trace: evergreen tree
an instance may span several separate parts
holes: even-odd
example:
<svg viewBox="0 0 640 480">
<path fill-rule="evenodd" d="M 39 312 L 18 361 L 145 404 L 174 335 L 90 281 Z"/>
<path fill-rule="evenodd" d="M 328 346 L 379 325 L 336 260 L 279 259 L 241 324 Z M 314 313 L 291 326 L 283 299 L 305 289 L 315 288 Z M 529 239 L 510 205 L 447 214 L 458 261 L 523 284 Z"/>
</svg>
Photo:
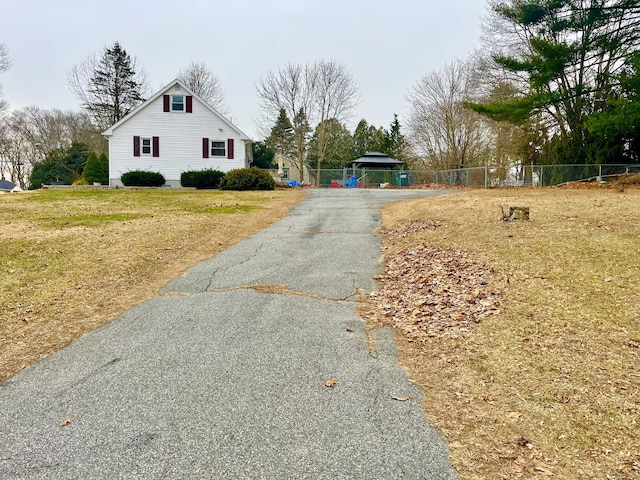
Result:
<svg viewBox="0 0 640 480">
<path fill-rule="evenodd" d="M 96 182 L 104 185 L 108 184 L 108 162 L 106 166 L 102 160 L 103 155 L 106 159 L 106 154 L 102 154 L 99 158 L 96 154 L 92 152 L 87 159 L 86 164 L 83 170 L 82 175 L 89 184 Z"/>
<path fill-rule="evenodd" d="M 275 124 L 272 128 L 269 136 L 266 140 L 266 147 L 282 155 L 291 159 L 296 158 L 296 150 L 294 129 L 291 122 L 286 113 L 285 109 L 281 108 Z"/>
<path fill-rule="evenodd" d="M 143 95 L 148 83 L 144 74 L 137 66 L 137 62 L 123 49 L 119 43 L 115 42 L 113 46 L 109 48 L 105 47 L 99 55 L 89 56 L 81 65 L 75 65 L 68 75 L 69 86 L 82 103 L 82 107 L 91 114 L 97 126 L 102 129 L 109 127 L 121 119 L 144 101 Z"/>
<path fill-rule="evenodd" d="M 91 92 L 94 96 L 95 101 L 87 105 L 88 109 L 93 112 L 96 117 L 107 121 L 110 125 L 115 123 L 124 117 L 144 100 L 141 94 L 140 84 L 135 79 L 136 73 L 133 69 L 130 55 L 116 42 L 112 47 L 106 49 L 100 59 L 92 81 Z"/>
<path fill-rule="evenodd" d="M 606 110 L 591 116 L 587 123 L 589 131 L 602 137 L 618 139 L 619 143 L 624 149 L 619 162 L 640 162 L 640 53 L 636 53 L 631 57 L 618 77 L 619 87 L 608 99 Z"/>
<path fill-rule="evenodd" d="M 404 136 L 401 132 L 401 126 L 397 114 L 394 114 L 394 119 L 386 136 L 385 147 L 383 151 L 385 153 L 391 157 L 400 160 L 405 161 L 406 153 L 406 142 Z"/>
<path fill-rule="evenodd" d="M 353 148 L 352 159 L 358 158 L 369 152 L 383 152 L 386 148 L 388 134 L 385 129 L 381 127 L 378 129 L 373 126 L 368 124 L 364 118 L 357 125 L 353 135 Z"/>
<path fill-rule="evenodd" d="M 252 147 L 253 157 L 252 166 L 263 169 L 273 169 L 278 167 L 274 164 L 275 151 L 266 146 L 266 142 L 257 141 L 259 142 L 252 142 Z"/>
<path fill-rule="evenodd" d="M 324 158 L 322 162 L 322 167 L 328 169 L 341 169 L 347 163 L 352 160 L 351 156 L 353 149 L 353 139 L 349 130 L 336 119 L 332 118 L 324 122 L 318 126 L 309 142 L 309 148 L 308 159 L 312 164 L 318 161 L 318 149 L 319 131 L 322 127 L 325 143 Z"/>
<path fill-rule="evenodd" d="M 67 149 L 55 149 L 48 154 L 45 160 L 34 165 L 33 169 L 30 176 L 29 189 L 37 189 L 46 184 L 51 184 L 54 182 L 61 182 L 64 184 L 71 185 L 76 180 L 80 178 L 86 164 L 89 153 L 87 145 L 81 143 L 73 142 L 71 146 Z"/>
<path fill-rule="evenodd" d="M 475 110 L 496 120 L 505 120 L 519 124 L 540 116 L 555 136 L 559 136 L 546 151 L 552 154 L 553 160 L 564 163 L 582 163 L 596 158 L 595 152 L 610 142 L 585 131 L 588 117 L 607 109 L 607 99 L 616 86 L 616 69 L 640 47 L 640 0 L 509 0 L 493 3 L 494 21 L 491 25 L 495 65 L 512 78 L 520 79 L 522 87 L 520 95 L 507 102 L 489 102 L 481 104 L 466 104 Z M 601 160 L 614 161 L 616 155 L 614 147 L 607 155 L 600 155 Z"/>
<path fill-rule="evenodd" d="M 293 122 L 295 151 L 298 164 L 298 168 L 301 175 L 303 175 L 304 165 L 306 159 L 307 145 L 311 129 L 304 109 L 300 109 L 296 114 Z"/>
</svg>

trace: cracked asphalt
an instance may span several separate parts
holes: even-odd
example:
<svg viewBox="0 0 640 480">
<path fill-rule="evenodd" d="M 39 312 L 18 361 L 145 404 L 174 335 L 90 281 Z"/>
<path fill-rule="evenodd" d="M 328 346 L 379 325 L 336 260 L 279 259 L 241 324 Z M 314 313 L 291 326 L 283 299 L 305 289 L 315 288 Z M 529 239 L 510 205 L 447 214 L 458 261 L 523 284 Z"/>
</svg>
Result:
<svg viewBox="0 0 640 480">
<path fill-rule="evenodd" d="M 67 348 L 40 361 L 0 385 L 0 479 L 126 479 L 133 478 L 194 479 L 458 479 L 448 462 L 447 443 L 427 423 L 421 408 L 423 396 L 398 363 L 393 331 L 380 329 L 368 336 L 357 312 L 359 295 L 376 288 L 373 278 L 382 266 L 378 235 L 373 234 L 379 223 L 379 208 L 383 203 L 446 193 L 439 191 L 359 190 L 309 190 L 309 196 L 277 224 L 198 265 L 167 285 L 158 297 L 138 305 L 108 325 L 81 338 Z M 324 386 L 332 378 L 339 382 L 333 387 Z"/>
</svg>

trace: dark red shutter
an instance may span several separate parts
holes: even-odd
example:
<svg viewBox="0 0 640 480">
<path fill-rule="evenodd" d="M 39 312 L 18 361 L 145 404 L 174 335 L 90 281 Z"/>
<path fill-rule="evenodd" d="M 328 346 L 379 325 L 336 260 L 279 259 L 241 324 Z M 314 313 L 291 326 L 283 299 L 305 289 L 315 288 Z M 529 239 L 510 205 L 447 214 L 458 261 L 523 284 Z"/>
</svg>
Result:
<svg viewBox="0 0 640 480">
<path fill-rule="evenodd" d="M 137 157 L 141 156 L 140 155 L 140 137 L 138 136 L 134 136 L 133 139 L 133 155 Z"/>
<path fill-rule="evenodd" d="M 227 142 L 227 158 L 230 159 L 234 159 L 234 139 L 228 139 Z"/>
<path fill-rule="evenodd" d="M 193 105 L 192 96 L 186 96 L 186 113 L 192 113 L 193 109 Z"/>
<path fill-rule="evenodd" d="M 209 158 L 209 139 L 207 138 L 203 138 L 202 141 L 202 152 L 203 158 Z"/>
<path fill-rule="evenodd" d="M 160 156 L 159 151 L 159 137 L 152 137 L 152 153 L 153 157 L 158 157 Z"/>
<path fill-rule="evenodd" d="M 169 112 L 170 110 L 170 96 L 168 95 L 163 95 L 163 111 L 165 112 Z"/>
</svg>

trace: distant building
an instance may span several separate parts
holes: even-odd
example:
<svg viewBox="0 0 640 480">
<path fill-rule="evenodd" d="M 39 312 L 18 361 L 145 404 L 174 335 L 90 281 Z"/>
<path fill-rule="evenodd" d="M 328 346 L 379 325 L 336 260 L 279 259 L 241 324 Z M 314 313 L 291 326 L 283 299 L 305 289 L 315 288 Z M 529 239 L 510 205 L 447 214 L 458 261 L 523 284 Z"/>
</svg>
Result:
<svg viewBox="0 0 640 480">
<path fill-rule="evenodd" d="M 303 167 L 303 173 L 301 176 L 298 162 L 278 153 L 274 156 L 274 161 L 278 166 L 278 170 L 270 170 L 270 172 L 278 183 L 286 184 L 290 181 L 294 180 L 303 184 L 314 184 L 315 180 L 316 172 L 305 165 Z"/>
<path fill-rule="evenodd" d="M 8 180 L 0 180 L 0 194 L 17 192 L 21 192 L 23 191 L 21 187 Z"/>
</svg>

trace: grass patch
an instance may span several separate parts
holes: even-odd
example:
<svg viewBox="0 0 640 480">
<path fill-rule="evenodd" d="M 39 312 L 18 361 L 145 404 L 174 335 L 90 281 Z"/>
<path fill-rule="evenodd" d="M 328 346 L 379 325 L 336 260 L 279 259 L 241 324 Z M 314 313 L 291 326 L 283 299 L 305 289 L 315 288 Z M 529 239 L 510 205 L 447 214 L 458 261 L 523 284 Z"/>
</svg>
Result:
<svg viewBox="0 0 640 480">
<path fill-rule="evenodd" d="M 203 206 L 193 207 L 192 210 L 197 213 L 208 214 L 230 214 L 242 212 L 248 212 L 262 207 L 247 205 L 213 205 L 211 206 Z"/>
<path fill-rule="evenodd" d="M 3 303 L 0 312 L 0 382 L 40 357 L 62 348 L 78 337 L 110 321 L 132 306 L 155 295 L 162 286 L 199 261 L 209 257 L 272 224 L 287 213 L 290 206 L 303 199 L 304 192 L 285 190 L 268 193 L 167 190 L 58 190 L 52 189 L 0 196 L 0 297 Z"/>
<path fill-rule="evenodd" d="M 640 358 L 640 289 L 640 191 L 542 189 L 471 191 L 384 207 L 382 219 L 387 230 L 417 219 L 441 225 L 386 242 L 387 256 L 421 244 L 460 250 L 494 269 L 493 287 L 502 291 L 501 313 L 479 322 L 470 334 L 446 338 L 424 338 L 410 342 L 400 337 L 402 361 L 425 392 L 424 408 L 430 421 L 450 441 L 452 462 L 463 479 L 527 478 L 548 477 L 562 479 L 640 479 L 640 374 L 637 369 Z M 530 222 L 501 222 L 501 206 L 530 206 Z"/>
<path fill-rule="evenodd" d="M 106 213 L 102 214 L 98 213 L 90 214 L 72 214 L 70 213 L 65 216 L 49 217 L 43 217 L 37 220 L 38 227 L 58 229 L 84 226 L 87 227 L 95 227 L 105 223 L 133 220 L 138 218 L 142 218 L 149 215 L 138 213 Z"/>
</svg>

